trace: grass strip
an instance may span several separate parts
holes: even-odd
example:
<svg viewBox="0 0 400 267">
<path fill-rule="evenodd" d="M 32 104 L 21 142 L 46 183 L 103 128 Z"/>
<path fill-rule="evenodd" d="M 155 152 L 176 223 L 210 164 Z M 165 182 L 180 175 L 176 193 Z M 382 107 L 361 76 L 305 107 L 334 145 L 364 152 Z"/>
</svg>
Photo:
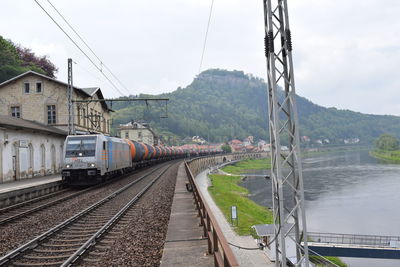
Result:
<svg viewBox="0 0 400 267">
<path fill-rule="evenodd" d="M 238 162 L 233 165 L 228 165 L 222 168 L 223 171 L 228 173 L 235 174 L 242 174 L 247 172 L 251 170 L 255 170 L 270 169 L 271 167 L 271 159 L 269 158 L 264 158 L 262 159 L 249 159 Z"/>
<path fill-rule="evenodd" d="M 233 227 L 236 232 L 240 235 L 251 235 L 251 226 L 258 224 L 271 224 L 273 221 L 272 216 L 272 212 L 264 206 L 259 205 L 247 198 L 248 193 L 249 193 L 247 189 L 238 185 L 241 180 L 241 176 L 231 176 L 225 175 L 213 174 L 208 176 L 210 177 L 212 184 L 208 189 L 215 202 L 221 210 L 228 221 L 231 221 L 231 206 L 237 206 L 238 221 L 238 225 Z"/>
</svg>

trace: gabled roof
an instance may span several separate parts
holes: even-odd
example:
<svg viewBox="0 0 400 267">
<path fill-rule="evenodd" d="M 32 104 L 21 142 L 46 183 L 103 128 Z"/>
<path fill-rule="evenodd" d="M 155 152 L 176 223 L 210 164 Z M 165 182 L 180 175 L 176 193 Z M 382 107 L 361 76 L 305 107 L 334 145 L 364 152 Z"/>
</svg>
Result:
<svg viewBox="0 0 400 267">
<path fill-rule="evenodd" d="M 19 118 L 12 117 L 0 115 L 0 126 L 2 127 L 14 129 L 26 129 L 30 130 L 43 132 L 48 133 L 55 134 L 63 136 L 67 136 L 68 134 L 67 132 L 52 126 L 51 126 L 41 123 L 34 121 L 27 120 Z"/>
<path fill-rule="evenodd" d="M 93 87 L 89 88 L 81 88 L 82 92 L 83 90 L 84 92 L 92 97 L 99 89 L 100 91 L 100 88 L 98 87 Z"/>
<path fill-rule="evenodd" d="M 50 77 L 34 71 L 30 70 L 28 71 L 23 73 L 12 78 L 1 83 L 0 82 L 0 87 L 10 83 L 30 74 L 31 74 L 47 79 L 56 83 L 61 84 L 67 87 L 69 85 L 68 84 Z M 86 96 L 87 97 L 93 97 L 94 94 L 98 93 L 100 99 L 104 99 L 103 95 L 99 87 L 84 88 L 80 88 L 75 86 L 73 86 L 74 90 Z M 101 102 L 102 106 L 107 110 L 112 111 L 108 106 L 106 102 Z"/>
</svg>

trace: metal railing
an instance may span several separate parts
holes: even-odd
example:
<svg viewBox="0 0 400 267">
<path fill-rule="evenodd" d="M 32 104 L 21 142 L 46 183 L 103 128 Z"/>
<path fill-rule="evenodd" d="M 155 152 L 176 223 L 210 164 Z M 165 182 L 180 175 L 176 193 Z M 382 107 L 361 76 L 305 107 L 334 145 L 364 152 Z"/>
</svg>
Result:
<svg viewBox="0 0 400 267">
<path fill-rule="evenodd" d="M 308 237 L 311 242 L 322 243 L 335 244 L 356 245 L 365 246 L 388 247 L 400 247 L 400 236 L 389 236 L 367 235 L 344 234 L 330 233 L 322 233 L 308 232 Z"/>
<path fill-rule="evenodd" d="M 194 197 L 198 212 L 198 214 L 201 220 L 201 226 L 203 226 L 203 235 L 207 238 L 208 242 L 208 253 L 214 255 L 214 262 L 215 266 L 230 266 L 234 267 L 239 265 L 223 233 L 211 211 L 211 210 L 205 201 L 201 193 L 198 189 L 194 180 L 194 177 L 190 168 L 187 162 L 184 162 L 185 169 L 191 186 L 193 190 Z"/>
</svg>

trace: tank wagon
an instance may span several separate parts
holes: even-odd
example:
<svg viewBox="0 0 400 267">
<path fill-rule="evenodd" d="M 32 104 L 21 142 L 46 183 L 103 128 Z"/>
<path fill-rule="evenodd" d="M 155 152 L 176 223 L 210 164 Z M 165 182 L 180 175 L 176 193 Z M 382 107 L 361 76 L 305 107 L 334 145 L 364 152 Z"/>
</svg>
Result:
<svg viewBox="0 0 400 267">
<path fill-rule="evenodd" d="M 196 156 L 205 154 L 195 150 L 184 150 L 175 148 L 160 146 L 155 146 L 130 140 L 113 137 L 105 136 L 101 134 L 95 134 L 91 135 L 68 135 L 65 141 L 63 155 L 64 155 L 62 173 L 62 178 L 70 185 L 92 185 L 97 184 L 120 174 L 131 171 L 136 168 L 152 164 L 163 161 L 186 157 L 187 156 Z"/>
</svg>

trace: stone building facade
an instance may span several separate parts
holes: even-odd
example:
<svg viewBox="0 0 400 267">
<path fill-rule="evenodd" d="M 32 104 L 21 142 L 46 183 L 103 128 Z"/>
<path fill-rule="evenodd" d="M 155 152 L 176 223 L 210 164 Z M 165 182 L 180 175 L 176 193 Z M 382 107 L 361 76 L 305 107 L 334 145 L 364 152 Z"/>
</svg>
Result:
<svg viewBox="0 0 400 267">
<path fill-rule="evenodd" d="M 57 128 L 40 123 L 7 116 L 0 116 L 0 183 L 6 182 L 59 173 L 62 167 L 63 151 L 64 141 L 67 133 Z"/>
<path fill-rule="evenodd" d="M 144 123 L 132 122 L 130 122 L 126 124 L 121 124 L 118 128 L 118 132 L 120 137 L 140 142 L 143 142 L 147 144 L 153 145 L 157 145 L 158 143 L 158 138 L 154 131 L 152 130 L 148 124 Z"/>
<path fill-rule="evenodd" d="M 8 116 L 38 122 L 58 128 L 65 131 L 68 131 L 68 109 L 67 84 L 47 76 L 32 71 L 28 71 L 0 84 L 0 115 Z M 74 123 L 77 133 L 82 133 L 95 132 L 109 135 L 110 131 L 111 115 L 111 111 L 105 102 L 93 102 L 89 103 L 74 103 Z M 73 96 L 73 100 L 93 100 L 104 99 L 100 88 L 82 88 L 74 87 Z"/>
</svg>

